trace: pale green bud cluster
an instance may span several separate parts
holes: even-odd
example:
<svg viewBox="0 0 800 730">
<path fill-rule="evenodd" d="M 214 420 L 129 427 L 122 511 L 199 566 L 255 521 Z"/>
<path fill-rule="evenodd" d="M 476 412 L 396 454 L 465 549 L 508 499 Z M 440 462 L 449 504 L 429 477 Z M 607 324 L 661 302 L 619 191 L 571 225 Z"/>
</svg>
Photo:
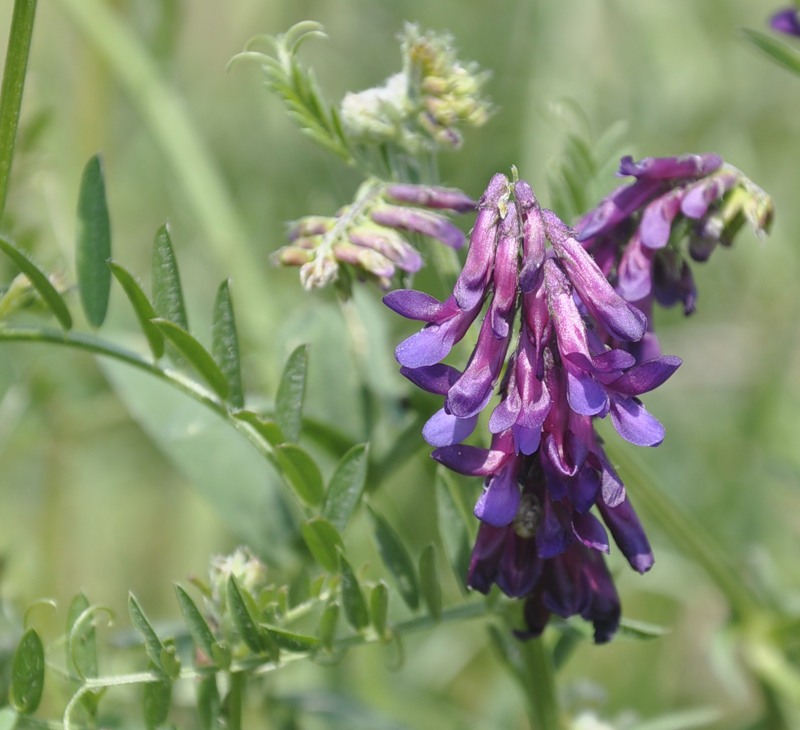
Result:
<svg viewBox="0 0 800 730">
<path fill-rule="evenodd" d="M 403 71 L 390 77 L 381 86 L 346 95 L 341 105 L 341 118 L 349 138 L 360 143 L 393 143 L 412 155 L 442 147 L 458 148 L 462 141 L 461 127 L 479 127 L 487 121 L 491 113 L 491 104 L 482 94 L 489 74 L 480 71 L 475 64 L 465 64 L 457 60 L 450 35 L 420 31 L 416 25 L 408 24 L 402 35 Z"/>
</svg>

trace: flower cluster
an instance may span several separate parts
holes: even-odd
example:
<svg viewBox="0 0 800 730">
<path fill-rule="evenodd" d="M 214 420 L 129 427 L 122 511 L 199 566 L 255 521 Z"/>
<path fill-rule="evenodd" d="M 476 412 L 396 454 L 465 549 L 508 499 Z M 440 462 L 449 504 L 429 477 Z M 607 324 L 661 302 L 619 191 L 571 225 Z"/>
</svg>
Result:
<svg viewBox="0 0 800 730">
<path fill-rule="evenodd" d="M 312 216 L 304 217 L 290 225 L 288 236 L 291 243 L 275 252 L 274 260 L 278 264 L 300 266 L 301 283 L 307 289 L 325 286 L 338 278 L 341 263 L 352 265 L 362 274 L 373 278 L 382 288 L 388 288 L 398 269 L 413 274 L 421 268 L 423 261 L 421 255 L 403 234 L 411 232 L 434 238 L 455 250 L 464 246 L 465 238 L 461 230 L 437 210 L 462 213 L 475 209 L 476 203 L 460 190 L 440 187 L 405 184 L 385 184 L 370 180 L 360 188 L 353 203 L 339 210 L 334 217 Z"/>
<path fill-rule="evenodd" d="M 620 602 L 601 553 L 610 551 L 606 528 L 633 568 L 644 573 L 654 563 L 649 544 L 619 478 L 605 454 L 592 419 L 608 415 L 620 436 L 635 444 L 653 447 L 662 441 L 665 429 L 642 405 L 639 396 L 663 383 L 680 366 L 679 358 L 664 356 L 643 360 L 631 348 L 611 346 L 609 342 L 636 343 L 647 330 L 647 317 L 618 293 L 572 231 L 552 212 L 539 207 L 530 185 L 495 174 L 480 201 L 466 262 L 451 295 L 442 302 L 421 292 L 399 289 L 383 298 L 388 306 L 403 316 L 426 323 L 424 328 L 397 346 L 396 355 L 404 375 L 421 388 L 444 397 L 444 407 L 427 422 L 422 434 L 434 448 L 433 457 L 453 471 L 486 479 L 474 512 L 481 522 L 469 569 L 469 586 L 486 593 L 494 583 L 509 596 L 525 599 L 526 637 L 540 634 L 552 613 L 565 618 L 577 614 L 593 622 L 596 642 L 608 641 L 620 623 Z M 475 348 L 463 372 L 442 362 L 485 309 Z M 498 380 L 500 397 L 487 421 L 492 438 L 490 449 L 464 444 L 493 397 Z"/>
<path fill-rule="evenodd" d="M 659 344 L 653 332 L 652 312 L 654 303 L 670 306 L 680 302 L 686 314 L 694 312 L 697 294 L 689 261 L 705 262 L 718 245 L 729 246 L 744 223 L 748 222 L 760 237 L 768 231 L 773 215 L 773 201 L 737 169 L 727 164 L 715 153 L 679 157 L 647 158 L 637 162 L 628 157 L 622 159 L 618 174 L 635 177 L 635 182 L 619 187 L 577 223 L 578 238 L 622 297 L 635 304 L 648 318 L 648 334 L 636 343 L 608 341 L 643 358 L 659 355 Z"/>
<path fill-rule="evenodd" d="M 349 138 L 362 143 L 393 143 L 412 155 L 439 147 L 458 148 L 462 141 L 461 126 L 479 127 L 488 120 L 492 105 L 481 95 L 489 74 L 479 71 L 474 64 L 465 64 L 457 60 L 449 34 L 422 33 L 417 26 L 408 23 L 402 37 L 403 71 L 390 77 L 382 86 L 346 95 L 342 101 L 341 118 Z"/>
<path fill-rule="evenodd" d="M 771 27 L 775 30 L 789 35 L 800 36 L 800 10 L 796 7 L 788 7 L 777 12 L 771 17 L 770 22 Z"/>
</svg>

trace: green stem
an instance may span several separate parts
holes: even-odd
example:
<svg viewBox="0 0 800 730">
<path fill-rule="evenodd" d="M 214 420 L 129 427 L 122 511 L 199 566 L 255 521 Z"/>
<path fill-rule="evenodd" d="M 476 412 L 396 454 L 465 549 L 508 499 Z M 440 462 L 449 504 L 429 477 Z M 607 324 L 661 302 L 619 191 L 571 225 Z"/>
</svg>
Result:
<svg viewBox="0 0 800 730">
<path fill-rule="evenodd" d="M 564 726 L 559 706 L 555 677 L 555 672 L 550 652 L 542 639 L 538 638 L 524 643 L 520 649 L 524 660 L 527 678 L 530 683 L 526 693 L 528 701 L 530 719 L 535 730 L 563 730 Z"/>
<path fill-rule="evenodd" d="M 229 730 L 242 730 L 242 714 L 246 676 L 240 672 L 232 672 L 230 675 L 230 686 L 228 694 L 225 701 L 227 720 L 226 728 Z"/>
<path fill-rule="evenodd" d="M 128 95 L 162 151 L 165 161 L 172 169 L 216 257 L 230 272 L 233 279 L 250 295 L 263 290 L 262 266 L 247 244 L 249 237 L 205 143 L 197 132 L 175 91 L 162 82 L 157 67 L 125 24 L 115 16 L 108 3 L 97 0 L 58 0 L 61 6 L 85 37 L 105 60 Z M 267 306 L 243 308 L 244 324 L 249 333 L 262 333 L 272 314 Z"/>
<path fill-rule="evenodd" d="M 258 452 L 278 468 L 271 447 L 251 426 L 237 418 L 225 403 L 191 379 L 176 371 L 166 369 L 134 352 L 102 340 L 93 335 L 79 332 L 40 328 L 6 328 L 0 325 L 0 342 L 23 342 L 53 344 L 84 351 L 116 360 L 148 373 L 178 390 L 223 418 L 234 428 L 245 436 Z"/>
<path fill-rule="evenodd" d="M 656 478 L 629 450 L 614 443 L 607 443 L 605 447 L 612 461 L 618 464 L 627 484 L 633 485 L 636 503 L 641 505 L 670 537 L 675 545 L 700 565 L 727 599 L 736 619 L 741 620 L 752 617 L 758 609 L 760 602 L 756 594 L 749 590 L 724 550 L 695 518 L 666 496 L 658 486 Z"/>
<path fill-rule="evenodd" d="M 10 175 L 18 125 L 34 22 L 37 0 L 15 0 L 10 30 L 7 54 L 0 97 L 0 220 L 3 215 L 8 192 Z"/>
</svg>

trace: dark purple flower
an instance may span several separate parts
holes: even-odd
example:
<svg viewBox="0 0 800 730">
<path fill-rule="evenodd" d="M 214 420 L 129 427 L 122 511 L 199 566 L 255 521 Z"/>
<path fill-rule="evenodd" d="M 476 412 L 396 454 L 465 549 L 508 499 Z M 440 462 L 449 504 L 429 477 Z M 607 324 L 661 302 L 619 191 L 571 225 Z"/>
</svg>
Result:
<svg viewBox="0 0 800 730">
<path fill-rule="evenodd" d="M 789 35 L 800 36 L 800 11 L 795 7 L 790 7 L 777 12 L 770 18 L 770 26 L 775 30 Z"/>
<path fill-rule="evenodd" d="M 520 636 L 538 635 L 552 613 L 566 618 L 576 614 L 594 623 L 596 641 L 608 641 L 619 623 L 619 600 L 601 555 L 610 550 L 607 530 L 632 566 L 642 573 L 652 565 L 652 552 L 619 478 L 604 453 L 592 419 L 609 416 L 620 436 L 638 445 L 655 446 L 664 438 L 664 427 L 643 408 L 639 397 L 667 380 L 681 362 L 675 357 L 641 358 L 637 352 L 652 353 L 646 313 L 609 284 L 608 274 L 577 240 L 577 235 L 551 211 L 541 209 L 529 185 L 497 174 L 482 197 L 465 264 L 451 295 L 442 302 L 424 293 L 404 290 L 387 294 L 385 304 L 407 318 L 425 323 L 424 328 L 400 343 L 395 352 L 403 374 L 420 388 L 443 397 L 443 407 L 429 419 L 422 434 L 435 449 L 432 457 L 457 473 L 484 478 L 484 487 L 473 512 L 481 523 L 470 566 L 469 585 L 486 593 L 494 583 L 507 595 L 525 600 L 526 629 Z M 677 175 L 684 181 L 715 161 L 692 157 L 668 164 L 656 160 L 628 166 L 642 177 L 635 192 L 614 194 L 602 223 L 609 231 L 654 194 L 666 192 Z M 623 270 L 625 284 L 647 297 L 658 286 L 651 273 L 649 248 L 641 247 L 637 259 L 630 258 Z M 476 343 L 463 371 L 442 362 L 470 328 L 486 304 Z M 500 396 L 487 421 L 492 440 L 489 450 L 465 444 L 495 392 Z M 615 267 L 613 251 L 602 262 Z"/>
</svg>

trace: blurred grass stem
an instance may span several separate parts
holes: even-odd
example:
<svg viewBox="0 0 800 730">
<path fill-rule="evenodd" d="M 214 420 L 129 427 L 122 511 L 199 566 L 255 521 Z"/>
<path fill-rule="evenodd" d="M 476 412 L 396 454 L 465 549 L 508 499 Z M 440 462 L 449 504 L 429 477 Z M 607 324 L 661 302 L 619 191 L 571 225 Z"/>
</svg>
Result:
<svg viewBox="0 0 800 730">
<path fill-rule="evenodd" d="M 14 4 L 2 84 L 0 91 L 0 221 L 4 213 L 7 196 L 26 73 L 34 22 L 37 0 L 16 0 Z"/>
</svg>

